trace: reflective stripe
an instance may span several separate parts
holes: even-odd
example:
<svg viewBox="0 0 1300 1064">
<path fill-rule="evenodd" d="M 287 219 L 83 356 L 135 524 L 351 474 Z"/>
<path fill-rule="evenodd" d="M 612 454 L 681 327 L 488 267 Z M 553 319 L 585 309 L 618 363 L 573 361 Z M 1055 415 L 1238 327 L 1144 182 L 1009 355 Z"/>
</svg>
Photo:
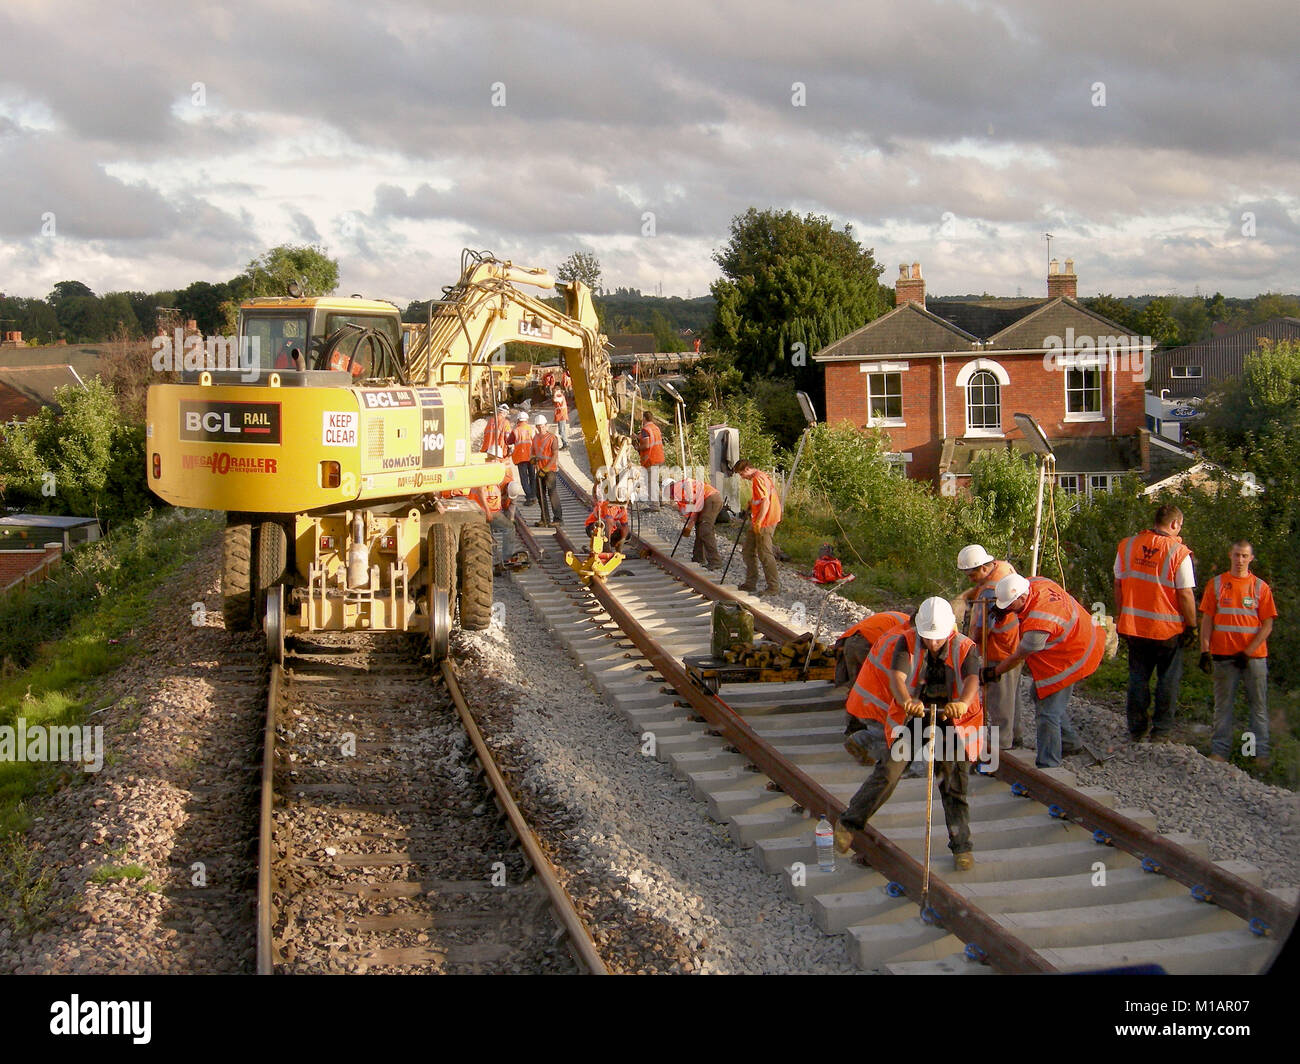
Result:
<svg viewBox="0 0 1300 1064">
<path fill-rule="evenodd" d="M 1035 680 L 1035 686 L 1039 688 L 1056 684 L 1083 668 L 1090 658 L 1098 637 L 1098 629 L 1096 625 L 1092 625 L 1091 637 L 1086 651 L 1068 667 L 1056 675 Z"/>
<path fill-rule="evenodd" d="M 1173 613 L 1174 614 L 1142 610 L 1132 607 L 1125 606 L 1121 611 L 1121 616 L 1133 616 L 1174 623 L 1181 623 L 1183 620 L 1181 614 Z"/>
<path fill-rule="evenodd" d="M 863 701 L 878 707 L 887 713 L 889 708 L 889 704 L 884 702 L 868 691 L 859 684 L 855 683 L 853 689 L 853 694 L 857 696 Z"/>
<path fill-rule="evenodd" d="M 1216 622 L 1214 626 L 1214 631 L 1219 632 L 1231 632 L 1254 633 L 1259 631 L 1259 625 L 1247 626 L 1227 625 L 1219 624 Z"/>
</svg>

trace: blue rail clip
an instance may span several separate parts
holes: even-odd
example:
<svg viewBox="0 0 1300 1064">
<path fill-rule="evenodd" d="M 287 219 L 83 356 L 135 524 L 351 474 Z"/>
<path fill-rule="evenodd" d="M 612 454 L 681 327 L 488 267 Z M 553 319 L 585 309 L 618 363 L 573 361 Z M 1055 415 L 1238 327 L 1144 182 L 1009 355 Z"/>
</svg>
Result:
<svg viewBox="0 0 1300 1064">
<path fill-rule="evenodd" d="M 968 943 L 964 950 L 964 954 L 968 960 L 982 963 L 986 960 L 987 956 L 986 952 L 975 943 Z"/>
<path fill-rule="evenodd" d="M 1102 829 L 1096 829 L 1093 833 L 1093 841 L 1101 845 L 1113 845 L 1113 837 L 1107 832 Z"/>
<path fill-rule="evenodd" d="M 1271 931 L 1271 927 L 1268 923 L 1257 917 L 1252 919 L 1249 924 L 1249 930 L 1254 934 L 1261 937 L 1265 937 L 1269 935 Z"/>
<path fill-rule="evenodd" d="M 1053 818 L 1063 818 L 1065 815 L 1063 808 L 1055 804 L 1051 804 L 1048 809 L 1049 816 Z"/>
<path fill-rule="evenodd" d="M 1144 872 L 1151 873 L 1157 873 L 1161 871 L 1161 865 L 1156 861 L 1149 857 L 1144 857 L 1141 863 L 1141 867 Z"/>
<path fill-rule="evenodd" d="M 892 898 L 897 898 L 905 896 L 906 890 L 899 882 L 892 881 L 887 884 L 885 890 L 888 896 Z"/>
<path fill-rule="evenodd" d="M 940 916 L 934 908 L 927 906 L 921 913 L 921 918 L 924 923 L 941 928 L 943 927 Z"/>
<path fill-rule="evenodd" d="M 1200 884 L 1196 884 L 1191 887 L 1190 893 L 1196 900 L 1209 903 L 1213 901 L 1213 894 L 1208 888 Z"/>
<path fill-rule="evenodd" d="M 1016 796 L 1023 797 L 1030 795 L 1028 789 L 1023 783 L 1016 782 L 1011 785 L 1011 793 Z"/>
</svg>

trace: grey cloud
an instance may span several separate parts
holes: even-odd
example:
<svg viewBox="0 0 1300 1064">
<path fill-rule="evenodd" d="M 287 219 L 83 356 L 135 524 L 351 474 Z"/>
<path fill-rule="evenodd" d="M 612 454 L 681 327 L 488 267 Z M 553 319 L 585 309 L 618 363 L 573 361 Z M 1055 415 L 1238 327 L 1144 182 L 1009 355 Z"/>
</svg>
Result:
<svg viewBox="0 0 1300 1064">
<path fill-rule="evenodd" d="M 303 240 L 314 245 L 322 242 L 322 237 L 311 218 L 299 209 L 287 208 L 292 224 L 297 235 Z"/>
</svg>

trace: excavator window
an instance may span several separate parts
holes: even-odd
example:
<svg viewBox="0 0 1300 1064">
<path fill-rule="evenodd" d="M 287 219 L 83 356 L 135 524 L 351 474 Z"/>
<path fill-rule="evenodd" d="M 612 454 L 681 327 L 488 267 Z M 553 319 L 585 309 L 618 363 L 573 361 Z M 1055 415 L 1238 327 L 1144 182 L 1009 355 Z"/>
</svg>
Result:
<svg viewBox="0 0 1300 1064">
<path fill-rule="evenodd" d="M 308 324 L 306 316 L 279 315 L 253 316 L 244 317 L 241 334 L 247 339 L 248 350 L 256 350 L 261 370 L 289 370 L 305 368 L 308 355 Z"/>
</svg>

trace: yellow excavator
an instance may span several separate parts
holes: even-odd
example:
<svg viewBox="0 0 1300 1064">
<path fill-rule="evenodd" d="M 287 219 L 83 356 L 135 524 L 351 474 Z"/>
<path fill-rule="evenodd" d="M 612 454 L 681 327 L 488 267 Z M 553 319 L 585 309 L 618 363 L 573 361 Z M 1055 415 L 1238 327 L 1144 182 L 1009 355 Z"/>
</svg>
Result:
<svg viewBox="0 0 1300 1064">
<path fill-rule="evenodd" d="M 591 470 L 615 470 L 628 462 L 629 440 L 610 436 L 611 374 L 589 289 L 582 282 L 558 283 L 545 270 L 520 267 L 468 249 L 462 255 L 460 280 L 430 304 L 425 323 L 405 333 L 395 304 L 358 298 L 308 297 L 292 286 L 288 297 L 250 299 L 239 308 L 239 367 L 186 371 L 180 384 L 152 386 L 147 397 L 147 480 L 152 491 L 173 505 L 226 511 L 222 579 L 223 613 L 228 630 L 248 630 L 260 622 L 272 659 L 282 662 L 286 635 L 301 632 L 359 630 L 426 632 L 435 661 L 447 657 L 452 626 L 481 630 L 491 622 L 493 540 L 483 511 L 463 492 L 504 480 L 504 462 L 471 449 L 471 418 L 476 408 L 495 409 L 500 378 L 491 359 L 507 340 L 561 348 L 570 373 Z M 521 291 L 519 285 L 562 290 L 563 311 Z"/>
</svg>

